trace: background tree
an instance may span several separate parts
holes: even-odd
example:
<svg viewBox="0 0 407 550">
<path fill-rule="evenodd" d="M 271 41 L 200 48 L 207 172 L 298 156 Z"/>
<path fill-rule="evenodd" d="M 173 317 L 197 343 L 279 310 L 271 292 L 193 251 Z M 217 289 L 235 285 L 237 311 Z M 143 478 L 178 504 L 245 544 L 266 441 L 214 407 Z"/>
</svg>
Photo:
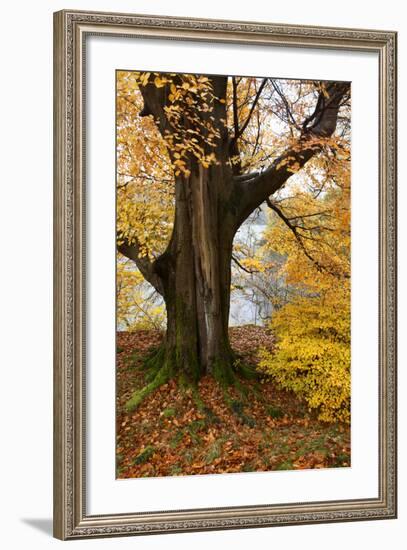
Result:
<svg viewBox="0 0 407 550">
<path fill-rule="evenodd" d="M 141 398 L 169 377 L 180 374 L 195 381 L 204 373 L 209 373 L 226 382 L 232 382 L 234 374 L 234 357 L 229 343 L 228 332 L 233 241 L 239 226 L 266 200 L 271 209 L 279 208 L 273 200 L 292 176 L 314 161 L 318 163 L 329 162 L 329 155 L 340 155 L 344 147 L 344 136 L 348 124 L 346 114 L 350 84 L 341 82 L 303 82 L 231 77 L 127 72 L 118 74 L 118 251 L 136 264 L 145 279 L 164 297 L 167 314 L 167 332 L 163 345 L 151 363 L 157 374 L 145 391 L 134 395 L 128 404 L 130 408 L 137 405 Z M 308 260 L 318 262 L 308 251 Z"/>
</svg>

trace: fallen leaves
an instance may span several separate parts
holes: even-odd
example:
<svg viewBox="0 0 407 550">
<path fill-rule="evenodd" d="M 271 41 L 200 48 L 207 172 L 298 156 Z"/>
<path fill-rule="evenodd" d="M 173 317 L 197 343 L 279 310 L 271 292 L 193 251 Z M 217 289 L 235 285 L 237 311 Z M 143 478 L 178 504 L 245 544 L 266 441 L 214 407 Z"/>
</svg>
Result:
<svg viewBox="0 0 407 550">
<path fill-rule="evenodd" d="M 280 391 L 266 378 L 261 382 L 242 380 L 240 389 L 233 387 L 226 394 L 212 378 L 207 376 L 200 381 L 196 390 L 179 388 L 173 379 L 155 391 L 131 414 L 125 413 L 124 404 L 134 390 L 144 385 L 143 358 L 162 341 L 162 334 L 158 331 L 146 330 L 132 333 L 119 331 L 117 338 L 117 474 L 118 478 L 150 477 L 241 472 L 350 466 L 350 431 L 347 425 L 326 425 L 309 416 L 307 408 L 290 393 Z M 258 346 L 273 348 L 273 336 L 261 326 L 232 327 L 230 331 L 232 346 L 247 362 L 255 360 L 255 352 Z"/>
</svg>

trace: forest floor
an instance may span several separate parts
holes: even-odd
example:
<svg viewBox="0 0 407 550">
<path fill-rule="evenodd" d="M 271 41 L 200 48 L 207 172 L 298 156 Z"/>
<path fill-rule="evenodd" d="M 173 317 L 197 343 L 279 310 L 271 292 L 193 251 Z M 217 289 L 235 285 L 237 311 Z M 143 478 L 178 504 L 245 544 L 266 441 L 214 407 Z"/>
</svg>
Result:
<svg viewBox="0 0 407 550">
<path fill-rule="evenodd" d="M 162 340 L 162 333 L 152 330 L 132 332 L 119 332 L 117 336 L 117 416 L 117 443 L 116 472 L 118 478 L 151 477 L 200 474 L 303 469 L 350 466 L 350 427 L 342 424 L 324 424 L 317 420 L 293 394 L 278 390 L 269 378 L 255 381 L 242 380 L 238 388 L 223 389 L 209 376 L 202 378 L 196 390 L 178 387 L 175 381 L 168 382 L 145 399 L 133 413 L 127 413 L 124 406 L 134 391 L 145 386 L 143 363 L 146 356 Z M 273 338 L 266 328 L 250 326 L 230 328 L 232 347 L 243 356 L 246 363 L 256 364 L 256 351 L 261 345 L 272 350 Z"/>
</svg>

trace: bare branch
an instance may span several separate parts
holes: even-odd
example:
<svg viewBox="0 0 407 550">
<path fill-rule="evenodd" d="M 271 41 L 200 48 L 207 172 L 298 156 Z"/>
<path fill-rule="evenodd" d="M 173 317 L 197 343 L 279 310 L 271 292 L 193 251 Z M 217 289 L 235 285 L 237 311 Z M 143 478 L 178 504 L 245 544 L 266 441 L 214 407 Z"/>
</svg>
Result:
<svg viewBox="0 0 407 550">
<path fill-rule="evenodd" d="M 297 242 L 304 254 L 315 266 L 317 270 L 321 272 L 325 272 L 337 278 L 341 276 L 348 279 L 348 275 L 340 275 L 334 272 L 327 267 L 323 265 L 315 259 L 307 249 L 304 244 L 302 239 L 305 238 L 305 239 L 319 241 L 315 239 L 309 237 L 301 236 L 298 231 L 299 227 L 291 223 L 290 219 L 284 214 L 282 210 L 278 207 L 267 197 L 266 202 L 267 206 L 274 211 L 287 226 L 293 234 Z"/>
<path fill-rule="evenodd" d="M 241 269 L 247 273 L 250 274 L 258 273 L 258 270 L 251 270 L 242 265 L 240 261 L 233 255 L 232 256 L 232 261 Z"/>
<path fill-rule="evenodd" d="M 264 87 L 268 80 L 268 78 L 264 78 L 259 88 L 253 101 L 248 115 L 246 120 L 243 125 L 237 133 L 235 131 L 235 139 L 236 139 L 242 135 L 247 127 L 249 123 L 255 108 L 258 102 Z"/>
<path fill-rule="evenodd" d="M 335 131 L 340 103 L 344 95 L 348 93 L 349 83 L 338 82 L 329 86 L 329 97 L 324 99 L 324 107 L 318 119 L 313 126 L 304 130 L 297 142 L 288 147 L 278 158 L 274 160 L 268 168 L 259 174 L 252 177 L 248 174 L 243 181 L 235 180 L 234 199 L 236 206 L 236 227 L 237 229 L 256 207 L 282 187 L 292 174 L 297 172 L 322 149 L 326 138 L 330 137 Z M 320 96 L 324 94 L 321 90 Z"/>
<path fill-rule="evenodd" d="M 233 102 L 233 112 L 234 134 L 234 139 L 236 140 L 239 133 L 238 111 L 237 100 L 237 85 L 236 78 L 232 77 Z"/>
<path fill-rule="evenodd" d="M 284 105 L 287 117 L 287 121 L 289 121 L 296 129 L 300 129 L 299 128 L 295 120 L 290 107 L 289 105 L 286 97 L 278 86 L 274 80 L 271 80 L 271 83 L 274 89 L 277 93 L 281 99 Z"/>
</svg>

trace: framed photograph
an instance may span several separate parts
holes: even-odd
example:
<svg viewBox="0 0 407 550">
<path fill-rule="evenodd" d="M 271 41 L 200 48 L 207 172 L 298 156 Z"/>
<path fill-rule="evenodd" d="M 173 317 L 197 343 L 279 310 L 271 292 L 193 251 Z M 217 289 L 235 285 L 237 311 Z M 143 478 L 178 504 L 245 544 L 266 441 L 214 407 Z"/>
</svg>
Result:
<svg viewBox="0 0 407 550">
<path fill-rule="evenodd" d="M 54 14 L 54 535 L 62 539 L 396 518 L 396 32 L 313 27 L 63 10 Z"/>
</svg>

